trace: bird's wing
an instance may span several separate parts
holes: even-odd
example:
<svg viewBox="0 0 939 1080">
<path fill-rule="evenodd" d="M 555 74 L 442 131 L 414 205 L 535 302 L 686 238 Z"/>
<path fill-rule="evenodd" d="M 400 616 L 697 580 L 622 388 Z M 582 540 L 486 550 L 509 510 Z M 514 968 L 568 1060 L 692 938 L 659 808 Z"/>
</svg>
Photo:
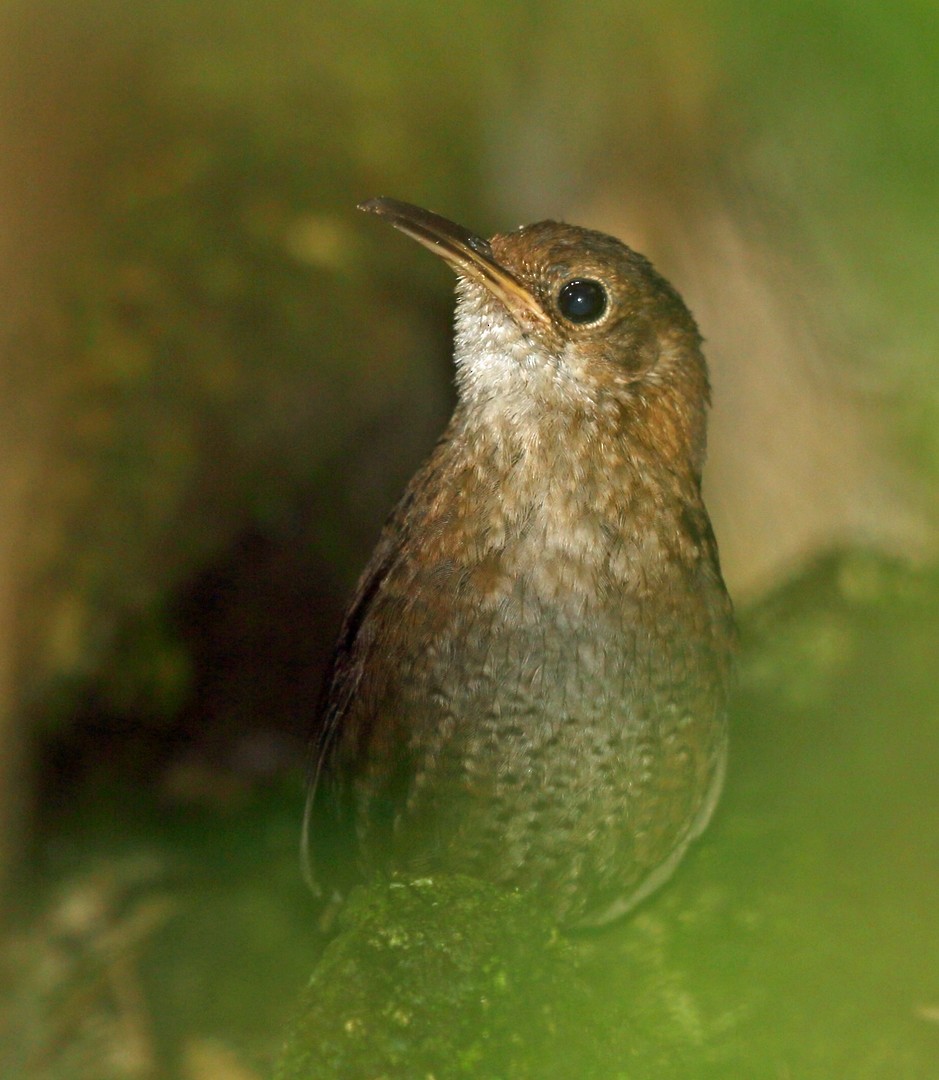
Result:
<svg viewBox="0 0 939 1080">
<path fill-rule="evenodd" d="M 363 633 L 385 582 L 401 558 L 403 534 L 416 493 L 413 484 L 389 516 L 377 546 L 359 581 L 353 600 L 345 616 L 319 701 L 301 840 L 301 861 L 305 880 L 315 893 L 321 892 L 314 875 L 312 844 L 314 833 L 341 833 L 344 824 L 348 828 L 350 815 L 344 812 L 345 793 L 341 784 L 332 785 L 327 797 L 323 781 L 351 708 L 358 697 L 366 666 Z M 339 845 L 345 841 L 340 837 L 332 837 Z"/>
</svg>

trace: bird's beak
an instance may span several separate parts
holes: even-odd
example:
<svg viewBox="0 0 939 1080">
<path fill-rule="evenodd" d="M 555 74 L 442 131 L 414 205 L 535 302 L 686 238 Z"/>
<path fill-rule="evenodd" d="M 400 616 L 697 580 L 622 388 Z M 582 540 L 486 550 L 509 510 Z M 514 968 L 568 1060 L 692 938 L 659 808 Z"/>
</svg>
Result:
<svg viewBox="0 0 939 1080">
<path fill-rule="evenodd" d="M 548 321 L 541 303 L 512 273 L 494 259 L 489 241 L 475 235 L 451 221 L 419 207 L 393 199 L 380 197 L 359 204 L 358 209 L 379 215 L 387 220 L 395 227 L 447 261 L 457 273 L 481 284 L 503 303 L 513 316 L 544 323 Z"/>
</svg>

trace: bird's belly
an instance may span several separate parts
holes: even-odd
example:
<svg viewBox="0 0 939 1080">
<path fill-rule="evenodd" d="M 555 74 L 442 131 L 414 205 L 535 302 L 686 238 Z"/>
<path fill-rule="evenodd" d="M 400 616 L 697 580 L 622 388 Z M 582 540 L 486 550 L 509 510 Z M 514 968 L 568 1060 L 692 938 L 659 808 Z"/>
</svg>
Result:
<svg viewBox="0 0 939 1080">
<path fill-rule="evenodd" d="M 422 872 L 449 868 L 522 887 L 551 888 L 558 917 L 573 922 L 638 890 L 647 876 L 685 844 L 722 766 L 725 738 L 722 705 L 693 643 L 661 637 L 631 598 L 591 611 L 556 607 L 522 593 L 493 609 L 481 604 L 461 613 L 399 671 L 382 709 L 406 719 L 404 745 L 382 747 L 361 775 L 360 832 L 367 861 Z M 376 791 L 382 791 L 380 772 L 396 757 L 395 769 L 385 774 L 384 804 L 393 806 L 389 828 L 370 835 L 368 824 Z"/>
</svg>

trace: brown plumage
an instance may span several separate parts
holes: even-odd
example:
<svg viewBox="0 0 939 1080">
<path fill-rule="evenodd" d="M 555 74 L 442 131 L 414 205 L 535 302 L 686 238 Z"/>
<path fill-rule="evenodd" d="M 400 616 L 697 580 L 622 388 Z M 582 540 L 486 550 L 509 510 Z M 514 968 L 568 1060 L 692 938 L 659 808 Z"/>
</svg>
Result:
<svg viewBox="0 0 939 1080">
<path fill-rule="evenodd" d="M 340 889 L 358 873 L 454 870 L 533 891 L 565 925 L 596 925 L 624 913 L 665 879 L 709 818 L 721 786 L 726 752 L 726 704 L 734 633 L 714 540 L 700 491 L 709 389 L 698 328 L 679 296 L 645 259 L 608 235 L 547 221 L 484 241 L 428 212 L 384 198 L 364 205 L 448 260 L 459 274 L 455 346 L 458 404 L 446 432 L 388 520 L 347 616 L 325 690 L 307 825 L 313 878 Z"/>
</svg>

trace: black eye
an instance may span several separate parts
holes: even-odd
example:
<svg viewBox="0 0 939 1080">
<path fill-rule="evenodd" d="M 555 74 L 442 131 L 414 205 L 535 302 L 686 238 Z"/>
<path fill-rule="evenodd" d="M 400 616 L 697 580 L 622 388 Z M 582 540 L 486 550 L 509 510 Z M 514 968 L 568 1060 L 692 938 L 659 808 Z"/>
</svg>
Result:
<svg viewBox="0 0 939 1080">
<path fill-rule="evenodd" d="M 590 279 L 574 279 L 562 286 L 558 295 L 558 308 L 563 316 L 573 323 L 582 324 L 597 321 L 606 310 L 608 301 L 606 290 L 598 281 Z"/>
</svg>

